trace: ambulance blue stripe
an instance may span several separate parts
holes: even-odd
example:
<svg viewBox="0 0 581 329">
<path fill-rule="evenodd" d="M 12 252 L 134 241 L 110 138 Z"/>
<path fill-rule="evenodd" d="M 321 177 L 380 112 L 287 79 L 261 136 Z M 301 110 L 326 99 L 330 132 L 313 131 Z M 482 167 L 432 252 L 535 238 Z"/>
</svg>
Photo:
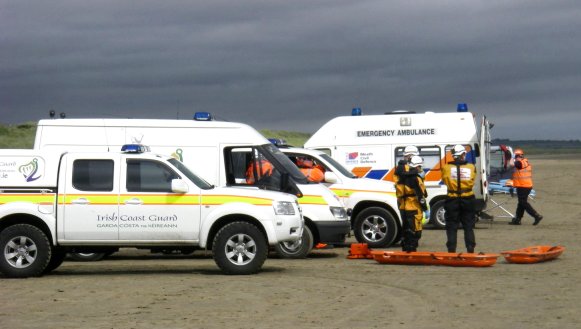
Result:
<svg viewBox="0 0 581 329">
<path fill-rule="evenodd" d="M 369 171 L 365 177 L 378 180 L 382 178 L 387 174 L 389 170 L 385 170 L 381 169 L 382 170 L 373 170 Z"/>
</svg>

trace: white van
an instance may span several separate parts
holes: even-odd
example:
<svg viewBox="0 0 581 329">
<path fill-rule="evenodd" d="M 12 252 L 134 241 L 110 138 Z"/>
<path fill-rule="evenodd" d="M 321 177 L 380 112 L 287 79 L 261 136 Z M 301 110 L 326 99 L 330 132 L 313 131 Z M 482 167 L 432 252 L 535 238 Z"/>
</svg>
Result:
<svg viewBox="0 0 581 329">
<path fill-rule="evenodd" d="M 67 151 L 92 150 L 118 151 L 123 144 L 138 143 L 150 146 L 152 152 L 170 155 L 183 162 L 211 184 L 222 186 L 237 186 L 286 192 L 297 195 L 305 218 L 305 228 L 302 239 L 296 242 L 284 242 L 275 247 L 281 257 L 298 258 L 306 256 L 316 243 L 335 244 L 343 243 L 350 230 L 350 223 L 344 207 L 340 200 L 325 186 L 308 182 L 292 162 L 255 129 L 245 124 L 228 122 L 192 120 L 114 119 L 56 119 L 39 121 L 34 145 L 35 149 Z M 262 178 L 247 180 L 247 174 L 256 175 L 257 171 L 247 170 L 250 163 L 260 162 L 261 158 L 267 160 L 274 166 L 268 179 Z M 195 118 L 210 118 L 212 117 L 196 114 Z"/>
<path fill-rule="evenodd" d="M 356 176 L 380 180 L 393 181 L 394 170 L 397 163 L 403 156 L 403 149 L 409 145 L 417 146 L 424 161 L 425 183 L 431 210 L 430 222 L 437 227 L 444 227 L 445 223 L 443 206 L 447 191 L 441 180 L 441 168 L 452 159 L 450 151 L 455 144 L 463 144 L 467 150 L 467 160 L 475 164 L 477 171 L 477 184 L 474 191 L 477 199 L 477 210 L 483 210 L 488 199 L 487 175 L 488 171 L 488 156 L 490 144 L 489 124 L 486 117 L 482 117 L 478 131 L 475 115 L 467 111 L 466 106 L 459 106 L 459 112 L 443 113 L 432 112 L 418 113 L 406 111 L 389 112 L 382 115 L 360 115 L 360 109 L 354 109 L 352 116 L 336 117 L 325 124 L 305 143 L 304 148 L 321 150 L 349 169 Z"/>
<path fill-rule="evenodd" d="M 397 205 L 397 199 L 395 193 L 395 184 L 391 182 L 357 177 L 342 165 L 325 153 L 317 150 L 312 150 L 287 146 L 279 140 L 270 140 L 296 164 L 298 158 L 309 159 L 316 166 L 324 172 L 324 179 L 322 183 L 337 195 L 347 207 L 355 237 L 359 243 L 366 243 L 373 248 L 388 247 L 400 241 L 402 224 Z"/>
</svg>

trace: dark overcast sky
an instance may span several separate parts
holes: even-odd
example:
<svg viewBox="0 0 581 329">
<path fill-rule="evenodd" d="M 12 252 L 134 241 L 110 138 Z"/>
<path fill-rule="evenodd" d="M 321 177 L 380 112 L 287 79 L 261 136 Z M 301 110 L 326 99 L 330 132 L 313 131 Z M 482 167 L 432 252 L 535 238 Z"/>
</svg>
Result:
<svg viewBox="0 0 581 329">
<path fill-rule="evenodd" d="M 52 0 L 48 1 L 0 0 L 0 123 L 18 123 L 46 118 L 50 109 L 75 117 L 191 118 L 195 111 L 209 111 L 221 119 L 247 123 L 258 129 L 265 128 L 313 132 L 332 117 L 350 114 L 352 107 L 361 107 L 364 114 L 377 114 L 392 110 L 455 111 L 457 103 L 466 102 L 472 112 L 486 115 L 494 122 L 493 137 L 517 139 L 581 139 L 581 1 L 385 1 L 248 0 L 176 1 L 172 0 L 104 1 Z"/>
</svg>

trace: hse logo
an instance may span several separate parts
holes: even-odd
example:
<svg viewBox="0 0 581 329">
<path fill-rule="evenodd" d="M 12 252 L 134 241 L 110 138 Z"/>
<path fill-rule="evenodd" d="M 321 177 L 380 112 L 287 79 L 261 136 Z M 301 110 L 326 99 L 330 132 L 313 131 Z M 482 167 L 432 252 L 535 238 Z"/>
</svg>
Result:
<svg viewBox="0 0 581 329">
<path fill-rule="evenodd" d="M 35 158 L 28 163 L 20 166 L 18 170 L 24 177 L 27 182 L 31 182 L 36 180 L 40 178 L 42 176 L 40 175 L 34 177 L 36 174 L 38 170 L 38 160 L 39 159 Z"/>
<path fill-rule="evenodd" d="M 358 164 L 359 152 L 348 152 L 350 153 L 346 153 L 346 158 L 345 163 L 348 165 L 354 165 Z"/>
</svg>

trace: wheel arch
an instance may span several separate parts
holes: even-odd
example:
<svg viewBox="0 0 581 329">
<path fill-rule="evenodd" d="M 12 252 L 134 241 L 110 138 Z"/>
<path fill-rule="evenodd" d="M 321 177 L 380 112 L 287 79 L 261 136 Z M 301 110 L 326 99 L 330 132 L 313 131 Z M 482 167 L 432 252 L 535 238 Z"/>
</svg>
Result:
<svg viewBox="0 0 581 329">
<path fill-rule="evenodd" d="M 40 229 L 47 237 L 53 246 L 55 245 L 55 239 L 50 228 L 44 220 L 36 216 L 30 214 L 22 213 L 17 213 L 5 216 L 0 219 L 0 232 L 9 227 L 16 224 L 28 224 L 36 227 Z"/>
<path fill-rule="evenodd" d="M 357 217 L 359 213 L 368 208 L 373 207 L 377 207 L 382 208 L 389 212 L 393 217 L 397 219 L 398 230 L 402 228 L 402 221 L 398 212 L 397 212 L 391 207 L 385 203 L 376 201 L 362 201 L 357 203 L 353 209 L 350 219 L 352 228 L 354 227 L 354 222 Z"/>
<path fill-rule="evenodd" d="M 260 231 L 264 236 L 268 244 L 268 235 L 263 225 L 260 221 L 253 217 L 245 214 L 230 214 L 222 217 L 216 220 L 212 225 L 210 229 L 206 238 L 206 244 L 205 248 L 208 250 L 212 250 L 214 238 L 220 229 L 229 224 L 235 222 L 246 222 L 255 225 Z"/>
</svg>

